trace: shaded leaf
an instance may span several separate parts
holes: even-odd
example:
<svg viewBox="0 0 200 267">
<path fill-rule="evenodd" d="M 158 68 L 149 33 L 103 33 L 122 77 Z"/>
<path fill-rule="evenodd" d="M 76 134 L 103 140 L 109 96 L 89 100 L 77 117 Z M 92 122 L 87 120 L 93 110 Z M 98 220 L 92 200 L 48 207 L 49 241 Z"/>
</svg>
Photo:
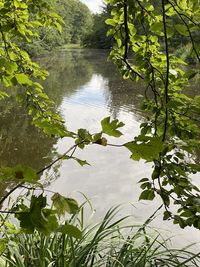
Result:
<svg viewBox="0 0 200 267">
<path fill-rule="evenodd" d="M 54 206 L 57 210 L 58 214 L 63 215 L 67 212 L 71 214 L 77 213 L 79 209 L 78 204 L 75 200 L 71 198 L 67 198 L 63 196 L 58 193 L 56 193 L 51 197 Z"/>
<path fill-rule="evenodd" d="M 82 233 L 76 226 L 72 225 L 66 223 L 66 224 L 59 227 L 59 232 L 60 232 L 74 238 L 79 239 L 82 237 Z"/>
</svg>

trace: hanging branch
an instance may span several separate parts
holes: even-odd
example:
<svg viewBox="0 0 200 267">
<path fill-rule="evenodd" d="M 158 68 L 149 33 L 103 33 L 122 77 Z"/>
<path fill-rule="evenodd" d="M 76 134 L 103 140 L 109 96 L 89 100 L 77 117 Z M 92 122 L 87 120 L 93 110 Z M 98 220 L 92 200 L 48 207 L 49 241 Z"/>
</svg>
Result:
<svg viewBox="0 0 200 267">
<path fill-rule="evenodd" d="M 169 95 L 168 91 L 169 87 L 169 71 L 170 67 L 169 50 L 168 42 L 167 29 L 165 5 L 165 0 L 162 0 L 162 11 L 163 25 L 164 35 L 165 45 L 166 63 L 166 68 L 165 85 L 165 117 L 164 126 L 163 139 L 162 137 L 163 143 L 166 139 L 167 128 L 168 122 L 168 109 L 167 105 L 169 101 Z"/>
</svg>

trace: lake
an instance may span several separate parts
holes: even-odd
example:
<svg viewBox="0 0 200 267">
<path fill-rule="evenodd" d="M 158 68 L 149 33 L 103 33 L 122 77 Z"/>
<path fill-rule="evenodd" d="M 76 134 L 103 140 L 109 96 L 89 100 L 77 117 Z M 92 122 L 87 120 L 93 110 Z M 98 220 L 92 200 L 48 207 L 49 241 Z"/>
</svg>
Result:
<svg viewBox="0 0 200 267">
<path fill-rule="evenodd" d="M 73 131 L 84 127 L 93 133 L 100 130 L 100 121 L 107 116 L 117 118 L 126 124 L 121 131 L 125 134 L 120 139 L 109 138 L 109 143 L 122 144 L 130 140 L 139 133 L 139 126 L 144 116 L 140 109 L 141 99 L 140 95 L 144 93 L 142 84 L 122 80 L 112 63 L 107 61 L 107 52 L 98 50 L 67 50 L 42 56 L 38 61 L 49 71 L 50 75 L 47 80 L 43 83 L 49 96 L 55 101 L 57 108 L 65 119 L 67 128 Z M 159 198 L 152 202 L 138 202 L 140 191 L 138 180 L 150 176 L 152 166 L 141 161 L 137 162 L 129 159 L 130 153 L 125 148 L 113 147 L 103 147 L 96 145 L 92 145 L 83 150 L 78 150 L 76 156 L 89 162 L 91 166 L 80 167 L 77 163 L 71 160 L 60 163 L 52 170 L 43 174 L 42 178 L 49 189 L 60 193 L 66 196 L 72 196 L 82 202 L 84 198 L 82 194 L 87 195 L 96 211 L 96 219 L 101 218 L 112 205 L 124 204 L 122 214 L 128 213 L 132 215 L 132 224 L 143 223 L 161 204 Z M 41 131 L 33 127 L 23 108 L 15 105 L 14 98 L 0 104 L 0 117 L 1 129 L 0 138 L 1 148 L 0 161 L 2 165 L 15 165 L 19 163 L 29 165 L 39 170 L 52 161 L 58 153 L 64 153 L 72 144 L 72 140 L 65 138 L 61 140 L 44 136 Z M 192 242 L 200 242 L 200 236 L 199 231 L 188 228 L 181 230 L 170 222 L 163 222 L 161 214 L 160 213 L 151 225 L 160 229 L 168 236 L 176 236 L 173 243 L 179 247 Z M 1 184 L 1 194 L 11 185 L 7 184 Z"/>
</svg>

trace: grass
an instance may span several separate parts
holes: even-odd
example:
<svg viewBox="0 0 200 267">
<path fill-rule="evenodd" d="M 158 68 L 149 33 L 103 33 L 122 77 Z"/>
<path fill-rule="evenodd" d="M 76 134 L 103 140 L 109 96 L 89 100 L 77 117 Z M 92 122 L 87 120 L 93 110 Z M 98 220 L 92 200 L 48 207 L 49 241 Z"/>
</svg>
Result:
<svg viewBox="0 0 200 267">
<path fill-rule="evenodd" d="M 48 237 L 38 232 L 30 235 L 22 233 L 15 226 L 7 224 L 7 229 L 5 238 L 10 240 L 7 246 L 0 258 L 0 266 L 3 267 L 93 267 L 169 267 L 190 267 L 200 266 L 200 253 L 196 255 L 186 248 L 180 250 L 169 248 L 169 240 L 165 240 L 155 231 L 150 230 L 149 223 L 152 220 L 153 216 L 148 219 L 142 226 L 138 226 L 128 225 L 129 217 L 117 218 L 119 209 L 116 207 L 109 210 L 106 214 L 101 223 L 94 225 L 86 225 L 84 217 L 84 205 L 80 210 L 79 214 L 73 215 L 70 219 L 70 223 L 79 227 L 82 231 L 82 236 L 79 240 L 65 234 L 59 233 L 54 233 Z"/>
</svg>

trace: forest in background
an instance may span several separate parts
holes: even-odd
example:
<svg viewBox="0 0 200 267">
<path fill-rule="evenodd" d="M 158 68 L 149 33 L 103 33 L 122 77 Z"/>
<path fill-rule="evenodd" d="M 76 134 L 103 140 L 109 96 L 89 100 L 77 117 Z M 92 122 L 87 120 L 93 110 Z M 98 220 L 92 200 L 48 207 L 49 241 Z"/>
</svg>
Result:
<svg viewBox="0 0 200 267">
<path fill-rule="evenodd" d="M 98 49 L 110 49 L 114 43 L 113 37 L 108 35 L 109 26 L 104 22 L 112 17 L 110 5 L 103 4 L 102 13 L 92 14 L 88 7 L 79 0 L 50 0 L 49 5 L 54 6 L 54 10 L 63 18 L 62 30 L 57 28 L 45 28 L 41 27 L 37 29 L 38 37 L 36 37 L 32 43 L 23 42 L 21 46 L 33 56 L 64 47 L 78 47 Z M 192 64 L 196 62 L 192 54 L 192 44 L 188 42 L 187 32 L 184 36 L 184 30 L 182 26 L 180 28 L 175 15 L 169 28 L 170 28 L 173 36 L 170 40 L 170 46 L 172 51 L 176 50 L 175 53 L 183 59 Z M 200 42 L 200 33 L 196 32 L 193 36 L 193 38 L 196 43 Z M 159 28 L 154 30 L 156 31 L 161 30 Z M 156 8 L 160 8 L 159 3 Z M 155 0 L 151 0 L 154 4 Z M 176 27 L 176 31 L 172 30 Z"/>
<path fill-rule="evenodd" d="M 44 52 L 51 51 L 55 49 L 63 46 L 67 44 L 81 44 L 86 35 L 92 33 L 93 22 L 93 18 L 92 14 L 87 6 L 78 0 L 50 0 L 48 3 L 49 6 L 53 6 L 53 10 L 62 17 L 63 21 L 62 25 L 56 28 L 48 27 L 40 27 L 35 29 L 38 35 L 31 43 L 27 43 L 25 40 L 22 44 L 23 49 L 24 49 L 33 56 L 44 53 Z"/>
</svg>

